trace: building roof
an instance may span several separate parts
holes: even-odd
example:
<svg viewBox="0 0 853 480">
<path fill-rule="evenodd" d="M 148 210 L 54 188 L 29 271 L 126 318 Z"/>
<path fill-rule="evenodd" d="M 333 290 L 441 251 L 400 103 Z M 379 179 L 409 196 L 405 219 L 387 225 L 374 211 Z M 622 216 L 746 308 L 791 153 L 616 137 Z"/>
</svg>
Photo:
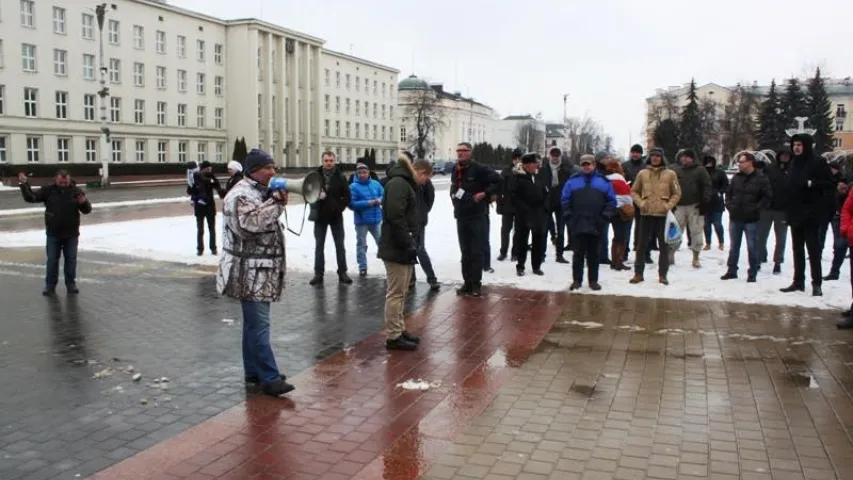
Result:
<svg viewBox="0 0 853 480">
<path fill-rule="evenodd" d="M 837 79 L 825 78 L 825 87 L 826 91 L 829 96 L 853 96 L 853 80 L 849 77 L 842 79 Z M 647 98 L 647 101 L 658 99 L 662 94 L 666 93 L 680 97 L 689 91 L 689 83 L 682 86 L 675 86 L 664 88 L 656 89 L 655 95 Z M 760 85 L 753 83 L 751 90 L 757 94 L 764 96 L 769 93 L 770 85 Z M 703 85 L 697 85 L 697 90 L 705 88 L 709 86 L 723 89 L 731 91 L 736 89 L 738 85 L 732 86 L 724 86 L 711 82 Z M 777 92 L 784 92 L 785 84 L 784 79 L 781 83 L 777 83 Z M 806 81 L 801 80 L 801 85 L 804 89 Z"/>
<path fill-rule="evenodd" d="M 532 116 L 528 114 L 529 115 L 511 115 L 504 118 L 501 120 L 536 120 Z"/>
<path fill-rule="evenodd" d="M 546 137 L 565 137 L 565 125 L 558 123 L 546 123 Z"/>
<path fill-rule="evenodd" d="M 408 77 L 402 80 L 398 84 L 398 90 L 426 90 L 430 88 L 429 84 L 424 80 L 413 74 Z"/>
<path fill-rule="evenodd" d="M 325 55 L 327 54 L 349 60 L 368 65 L 372 67 L 384 70 L 388 72 L 395 73 L 399 73 L 399 70 L 389 66 L 384 65 L 357 57 L 324 48 L 322 53 Z"/>
</svg>

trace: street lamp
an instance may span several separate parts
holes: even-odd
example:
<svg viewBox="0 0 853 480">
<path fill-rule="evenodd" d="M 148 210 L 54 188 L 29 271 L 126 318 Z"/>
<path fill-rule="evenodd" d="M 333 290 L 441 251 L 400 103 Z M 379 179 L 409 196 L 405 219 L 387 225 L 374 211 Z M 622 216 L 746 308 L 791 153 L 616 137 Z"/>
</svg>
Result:
<svg viewBox="0 0 853 480">
<path fill-rule="evenodd" d="M 100 89 L 97 93 L 99 98 L 100 129 L 101 133 L 100 140 L 101 161 L 102 165 L 101 170 L 101 187 L 107 187 L 109 183 L 109 145 L 110 129 L 107 124 L 107 104 L 110 94 L 106 78 L 107 72 L 107 68 L 105 64 L 103 32 L 107 6 L 106 2 L 96 6 L 95 10 L 99 31 L 99 79 Z M 114 4 L 110 6 L 114 11 L 116 7 Z"/>
<path fill-rule="evenodd" d="M 568 134 L 567 109 L 567 100 L 570 94 L 566 93 L 563 96 L 564 109 L 563 122 L 563 128 L 564 126 L 563 135 L 564 140 L 563 147 L 563 151 L 568 150 L 568 138 L 567 140 Z"/>
</svg>

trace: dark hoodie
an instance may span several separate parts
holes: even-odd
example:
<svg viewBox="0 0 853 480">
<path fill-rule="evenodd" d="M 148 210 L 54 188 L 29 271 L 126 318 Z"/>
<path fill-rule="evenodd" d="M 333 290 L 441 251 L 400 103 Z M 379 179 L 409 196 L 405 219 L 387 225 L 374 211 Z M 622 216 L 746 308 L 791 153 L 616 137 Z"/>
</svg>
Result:
<svg viewBox="0 0 853 480">
<path fill-rule="evenodd" d="M 790 189 L 790 184 L 789 173 L 791 165 L 791 160 L 782 163 L 781 159 L 783 154 L 787 155 L 792 159 L 791 149 L 785 148 L 776 153 L 776 162 L 770 165 L 765 166 L 763 172 L 770 181 L 773 194 L 771 204 L 768 210 L 777 211 L 786 211 L 788 207 L 788 193 Z"/>
<path fill-rule="evenodd" d="M 384 216 L 381 228 L 381 235 L 378 250 L 378 257 L 383 260 L 394 263 L 403 264 L 416 264 L 414 253 L 420 240 L 417 236 L 419 222 L 418 215 L 415 175 L 410 161 L 404 156 L 400 156 L 396 162 L 389 167 L 382 204 Z"/>
<path fill-rule="evenodd" d="M 813 138 L 806 134 L 796 134 L 791 139 L 791 149 L 793 153 L 793 142 L 802 142 L 803 148 L 802 155 L 792 155 L 788 172 L 789 187 L 788 196 L 787 220 L 791 226 L 796 227 L 806 224 L 830 220 L 832 209 L 828 206 L 834 204 L 834 195 L 830 169 L 826 161 L 813 155 Z"/>
<path fill-rule="evenodd" d="M 711 179 L 711 197 L 708 206 L 708 212 L 721 212 L 725 211 L 725 202 L 724 195 L 729 186 L 729 179 L 725 172 L 714 163 L 714 165 L 705 167 L 708 172 Z"/>
<path fill-rule="evenodd" d="M 87 214 L 91 212 L 92 206 L 88 200 L 83 203 L 78 203 L 77 198 L 85 193 L 72 180 L 68 186 L 59 186 L 55 184 L 45 185 L 34 192 L 28 183 L 21 183 L 20 187 L 24 200 L 29 203 L 43 203 L 45 207 L 44 220 L 47 236 L 64 239 L 73 238 L 79 236 L 80 214 Z"/>
</svg>

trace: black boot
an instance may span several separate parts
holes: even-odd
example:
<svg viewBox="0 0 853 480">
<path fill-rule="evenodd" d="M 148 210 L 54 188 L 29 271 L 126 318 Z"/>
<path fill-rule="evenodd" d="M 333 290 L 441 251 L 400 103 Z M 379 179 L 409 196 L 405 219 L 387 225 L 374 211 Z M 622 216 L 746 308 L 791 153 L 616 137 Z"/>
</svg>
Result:
<svg viewBox="0 0 853 480">
<path fill-rule="evenodd" d="M 309 285 L 314 286 L 322 286 L 323 284 L 323 276 L 321 275 L 316 275 L 309 281 Z"/>
<path fill-rule="evenodd" d="M 339 275 L 338 273 L 339 283 L 341 284 L 348 285 L 353 283 L 353 280 L 345 273 L 340 273 Z"/>
<path fill-rule="evenodd" d="M 461 287 L 456 289 L 456 294 L 460 296 L 466 295 L 470 295 L 472 290 L 472 286 L 468 283 L 464 283 Z"/>
<path fill-rule="evenodd" d="M 772 273 L 775 275 L 777 275 L 781 273 L 781 264 L 779 263 L 775 263 L 773 268 Z"/>
<path fill-rule="evenodd" d="M 505 261 L 507 257 L 506 253 L 500 253 L 500 254 L 497 258 L 498 261 Z"/>
<path fill-rule="evenodd" d="M 726 280 L 737 279 L 737 274 L 733 272 L 729 271 L 728 272 L 719 278 L 722 280 Z"/>
<path fill-rule="evenodd" d="M 780 292 L 787 293 L 798 291 L 802 292 L 806 291 L 804 285 L 796 283 L 793 283 L 787 287 L 780 289 Z"/>
<path fill-rule="evenodd" d="M 818 297 L 823 295 L 821 285 L 817 285 L 813 284 L 812 292 L 812 296 L 814 296 Z"/>
<path fill-rule="evenodd" d="M 828 275 L 824 276 L 823 279 L 825 281 L 831 281 L 838 280 L 840 275 L 839 276 L 839 272 L 835 270 L 831 270 Z"/>
</svg>

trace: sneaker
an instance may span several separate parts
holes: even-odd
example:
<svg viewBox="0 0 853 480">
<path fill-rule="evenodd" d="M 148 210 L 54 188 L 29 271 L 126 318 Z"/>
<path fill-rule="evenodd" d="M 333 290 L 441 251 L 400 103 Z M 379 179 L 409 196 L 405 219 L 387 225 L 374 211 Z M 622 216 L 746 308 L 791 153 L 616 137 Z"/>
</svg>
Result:
<svg viewBox="0 0 853 480">
<path fill-rule="evenodd" d="M 341 284 L 348 285 L 353 283 L 353 281 L 347 274 L 343 273 L 342 273 L 338 275 L 339 283 Z"/>
<path fill-rule="evenodd" d="M 309 285 L 314 286 L 322 286 L 323 284 L 323 276 L 319 275 L 315 275 L 309 282 Z"/>
<path fill-rule="evenodd" d="M 275 397 L 279 397 L 292 391 L 296 388 L 295 387 L 283 380 L 280 379 L 275 381 L 261 385 L 261 390 L 264 394 Z"/>
<path fill-rule="evenodd" d="M 406 331 L 402 331 L 401 338 L 411 343 L 418 344 L 420 343 L 420 338 L 417 336 L 413 335 Z"/>
<path fill-rule="evenodd" d="M 359 270 L 359 276 L 363 278 L 364 277 L 366 277 L 367 273 L 366 269 L 361 269 L 363 270 Z"/>
<path fill-rule="evenodd" d="M 388 339 L 385 343 L 386 349 L 391 350 L 413 351 L 417 349 L 417 344 L 411 342 L 407 340 L 401 335 L 394 339 Z"/>
</svg>

